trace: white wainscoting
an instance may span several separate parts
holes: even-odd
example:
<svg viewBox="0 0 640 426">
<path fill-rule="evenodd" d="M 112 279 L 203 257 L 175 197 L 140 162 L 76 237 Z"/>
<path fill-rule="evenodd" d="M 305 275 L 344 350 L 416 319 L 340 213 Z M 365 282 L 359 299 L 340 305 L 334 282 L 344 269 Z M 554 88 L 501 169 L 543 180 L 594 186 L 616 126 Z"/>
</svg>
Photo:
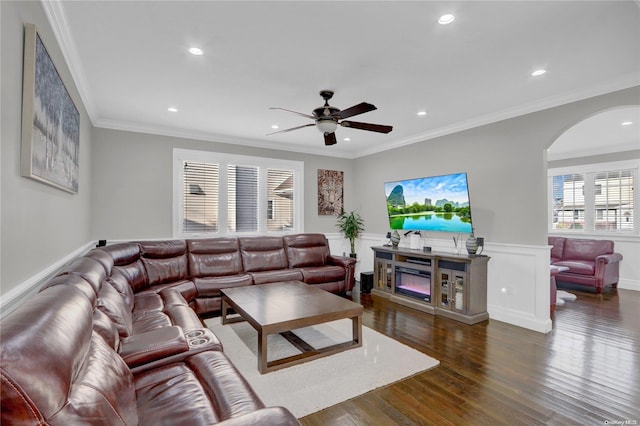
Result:
<svg viewBox="0 0 640 426">
<path fill-rule="evenodd" d="M 356 280 L 360 281 L 360 272 L 366 272 L 373 271 L 374 261 L 373 251 L 370 247 L 379 246 L 384 244 L 388 241 L 384 237 L 372 234 L 364 234 L 357 240 L 356 245 L 357 260 L 355 272 Z M 348 256 L 350 252 L 350 248 L 349 241 L 344 238 L 340 233 L 325 233 L 329 242 L 330 252 L 335 255 L 344 255 Z"/>
<path fill-rule="evenodd" d="M 531 246 L 508 244 L 488 244 L 484 252 L 492 258 L 489 264 L 488 291 L 488 310 L 491 318 L 544 333 L 551 332 L 552 324 L 550 317 L 550 277 L 549 266 L 550 246 Z"/>
<path fill-rule="evenodd" d="M 544 333 L 550 332 L 552 326 L 549 313 L 549 270 L 548 261 L 550 248 L 546 246 L 528 246 L 508 244 L 493 244 L 486 241 L 484 253 L 491 257 L 488 272 L 488 311 L 491 319 L 508 323 Z M 2 296 L 0 300 L 0 312 L 4 315 L 23 302 L 26 297 L 38 290 L 45 280 L 75 258 L 84 254 L 96 243 L 91 242 L 76 250 Z M 356 268 L 356 280 L 362 272 L 372 271 L 374 262 L 371 247 L 379 246 L 388 242 L 384 235 L 366 233 L 357 241 L 356 250 L 359 259 Z M 338 233 L 326 233 L 331 253 L 339 255 L 350 253 L 349 243 Z M 422 241 L 423 245 L 431 246 L 434 251 L 454 251 L 453 240 L 427 238 Z M 408 239 L 403 238 L 400 244 L 403 248 L 409 246 Z"/>
<path fill-rule="evenodd" d="M 66 265 L 76 258 L 83 255 L 88 252 L 91 248 L 95 246 L 96 242 L 92 241 L 79 248 L 73 252 L 55 262 L 37 274 L 28 279 L 4 294 L 0 295 L 0 318 L 3 317 L 25 301 L 28 296 L 37 292 L 44 283 Z"/>
<path fill-rule="evenodd" d="M 495 244 L 486 241 L 483 253 L 491 257 L 488 266 L 488 312 L 491 319 L 504 322 L 543 333 L 549 333 L 553 327 L 550 317 L 550 286 L 549 263 L 550 247 L 507 244 Z M 373 246 L 379 246 L 388 242 L 384 235 L 370 234 L 366 233 L 359 239 L 356 249 L 359 261 L 356 268 L 356 279 L 359 279 L 359 272 L 373 271 Z M 431 246 L 433 251 L 444 251 L 454 253 L 455 247 L 452 239 L 442 239 L 426 238 L 422 240 L 422 246 Z M 336 234 L 326 234 L 330 244 L 330 249 L 333 254 L 349 253 L 349 244 L 338 232 Z M 409 247 L 409 239 L 401 238 L 400 247 Z"/>
</svg>

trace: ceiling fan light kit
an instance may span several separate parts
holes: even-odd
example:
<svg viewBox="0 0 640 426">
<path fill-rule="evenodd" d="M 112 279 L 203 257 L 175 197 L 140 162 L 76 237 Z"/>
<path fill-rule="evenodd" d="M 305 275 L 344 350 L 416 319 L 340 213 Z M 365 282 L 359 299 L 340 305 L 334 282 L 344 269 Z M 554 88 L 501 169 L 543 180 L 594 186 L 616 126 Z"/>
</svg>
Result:
<svg viewBox="0 0 640 426">
<path fill-rule="evenodd" d="M 336 130 L 337 126 L 337 121 L 335 121 L 331 119 L 328 120 L 324 119 L 320 119 L 322 120 L 317 120 L 317 124 L 316 125 L 318 130 L 323 133 L 332 133 Z"/>
<path fill-rule="evenodd" d="M 374 105 L 364 102 L 343 110 L 329 105 L 328 101 L 333 97 L 334 93 L 332 90 L 321 90 L 320 95 L 325 101 L 324 105 L 314 109 L 312 114 L 307 114 L 294 111 L 283 108 L 275 107 L 269 109 L 275 109 L 282 110 L 314 120 L 316 122 L 271 133 L 268 135 L 296 130 L 305 127 L 316 126 L 319 131 L 324 134 L 325 145 L 333 145 L 337 143 L 335 132 L 338 125 L 351 128 L 382 133 L 389 133 L 393 128 L 392 126 L 343 120 L 347 118 L 377 109 Z"/>
</svg>

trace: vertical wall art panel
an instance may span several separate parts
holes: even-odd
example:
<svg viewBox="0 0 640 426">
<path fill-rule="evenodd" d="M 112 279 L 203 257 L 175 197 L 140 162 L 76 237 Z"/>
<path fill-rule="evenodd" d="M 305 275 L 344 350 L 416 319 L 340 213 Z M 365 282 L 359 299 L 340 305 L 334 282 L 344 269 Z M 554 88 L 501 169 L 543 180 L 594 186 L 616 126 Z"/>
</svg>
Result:
<svg viewBox="0 0 640 426">
<path fill-rule="evenodd" d="M 80 115 L 65 86 L 34 25 L 25 23 L 23 96 L 21 169 L 22 175 L 72 193 L 78 193 Z"/>
<path fill-rule="evenodd" d="M 318 169 L 318 215 L 339 215 L 343 208 L 343 192 L 344 172 L 342 171 L 326 170 Z"/>
</svg>

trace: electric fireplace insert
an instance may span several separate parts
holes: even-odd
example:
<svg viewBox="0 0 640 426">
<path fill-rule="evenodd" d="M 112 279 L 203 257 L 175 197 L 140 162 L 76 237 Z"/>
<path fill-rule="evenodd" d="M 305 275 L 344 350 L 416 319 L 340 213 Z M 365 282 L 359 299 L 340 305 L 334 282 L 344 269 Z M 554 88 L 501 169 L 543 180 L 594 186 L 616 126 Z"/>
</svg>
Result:
<svg viewBox="0 0 640 426">
<path fill-rule="evenodd" d="M 403 266 L 396 266 L 395 271 L 395 292 L 405 296 L 427 302 L 431 302 L 431 271 L 426 268 Z"/>
</svg>

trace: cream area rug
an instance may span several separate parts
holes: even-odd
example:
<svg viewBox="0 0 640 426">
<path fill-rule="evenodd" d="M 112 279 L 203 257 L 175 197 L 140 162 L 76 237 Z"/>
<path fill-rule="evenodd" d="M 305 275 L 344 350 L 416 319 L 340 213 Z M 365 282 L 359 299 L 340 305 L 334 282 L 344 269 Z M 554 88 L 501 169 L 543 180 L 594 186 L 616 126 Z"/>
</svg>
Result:
<svg viewBox="0 0 640 426">
<path fill-rule="evenodd" d="M 367 327 L 363 327 L 363 346 L 311 361 L 264 374 L 259 373 L 257 365 L 257 333 L 246 321 L 222 326 L 218 317 L 204 321 L 207 325 L 220 339 L 227 355 L 267 406 L 284 406 L 299 418 L 375 389 L 437 366 L 438 361 Z M 316 349 L 352 339 L 351 320 L 345 319 L 293 331 Z M 280 335 L 270 335 L 268 342 L 268 361 L 299 353 L 300 352 Z"/>
</svg>

